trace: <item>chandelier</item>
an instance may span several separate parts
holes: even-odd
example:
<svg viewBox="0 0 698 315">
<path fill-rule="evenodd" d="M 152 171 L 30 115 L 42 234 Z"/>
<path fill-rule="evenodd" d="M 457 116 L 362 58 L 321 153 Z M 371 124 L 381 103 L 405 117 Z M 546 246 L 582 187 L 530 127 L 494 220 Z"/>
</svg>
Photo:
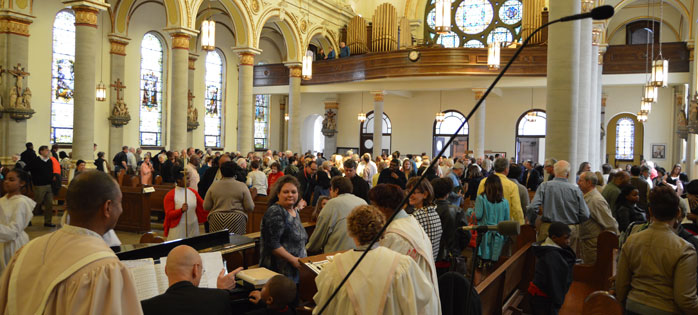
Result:
<svg viewBox="0 0 698 315">
<path fill-rule="evenodd" d="M 361 94 L 361 110 L 358 115 L 357 118 L 359 122 L 363 123 L 366 119 L 366 115 L 363 111 L 364 100 L 363 91 Z"/>
<path fill-rule="evenodd" d="M 646 122 L 648 118 L 648 116 L 646 112 L 642 111 L 640 111 L 637 116 L 637 120 L 642 123 Z"/>
<path fill-rule="evenodd" d="M 641 111 L 642 111 L 648 114 L 651 112 L 652 104 L 652 102 L 647 102 L 649 101 L 642 100 L 641 103 Z"/>
<path fill-rule="evenodd" d="M 490 43 L 488 47 L 488 69 L 491 70 L 498 70 L 500 67 L 500 60 L 501 46 L 500 42 L 495 41 L 491 43 Z"/>
<path fill-rule="evenodd" d="M 215 49 L 215 22 L 212 18 L 211 20 L 205 20 L 202 22 L 201 31 L 202 37 L 201 39 L 202 49 L 207 51 L 211 51 Z"/>
<path fill-rule="evenodd" d="M 435 30 L 437 34 L 448 34 L 451 30 L 451 0 L 436 0 L 435 7 Z"/>
<path fill-rule="evenodd" d="M 659 54 L 657 59 L 652 61 L 652 71 L 650 84 L 656 87 L 667 87 L 668 81 L 668 60 L 664 59 L 662 55 L 662 45 L 661 38 L 662 32 L 663 10 L 663 0 L 660 0 L 660 15 L 659 19 L 660 23 L 659 28 Z"/>
<path fill-rule="evenodd" d="M 308 50 L 304 56 L 303 55 L 302 64 L 302 79 L 304 80 L 308 80 L 312 79 L 312 67 L 314 56 L 313 52 L 309 50 Z"/>
<path fill-rule="evenodd" d="M 106 99 L 106 88 L 102 80 L 96 87 L 96 100 L 99 101 L 105 101 Z"/>
<path fill-rule="evenodd" d="M 657 87 L 650 85 L 652 84 L 647 83 L 644 87 L 643 101 L 652 103 L 656 101 L 657 99 L 657 94 L 658 92 Z"/>
<path fill-rule="evenodd" d="M 440 91 L 439 100 L 439 112 L 436 113 L 436 121 L 440 123 L 444 121 L 445 117 L 445 114 L 443 113 L 441 108 L 442 104 L 442 91 Z"/>
</svg>

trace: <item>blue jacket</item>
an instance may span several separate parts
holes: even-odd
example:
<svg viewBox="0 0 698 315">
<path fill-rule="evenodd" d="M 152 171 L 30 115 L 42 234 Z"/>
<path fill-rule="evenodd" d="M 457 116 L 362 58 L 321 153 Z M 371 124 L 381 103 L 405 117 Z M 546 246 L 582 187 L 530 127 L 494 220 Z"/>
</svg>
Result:
<svg viewBox="0 0 698 315">
<path fill-rule="evenodd" d="M 334 50 L 333 50 L 328 53 L 327 58 L 328 60 L 335 59 L 335 57 L 336 55 Z"/>
<path fill-rule="evenodd" d="M 350 51 L 348 47 L 346 46 L 342 48 L 340 48 L 340 58 L 350 57 Z"/>
</svg>

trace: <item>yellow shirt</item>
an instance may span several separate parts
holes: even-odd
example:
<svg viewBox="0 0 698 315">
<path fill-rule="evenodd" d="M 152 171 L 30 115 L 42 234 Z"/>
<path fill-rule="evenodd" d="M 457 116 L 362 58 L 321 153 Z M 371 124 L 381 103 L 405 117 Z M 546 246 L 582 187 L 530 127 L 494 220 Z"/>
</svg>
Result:
<svg viewBox="0 0 698 315">
<path fill-rule="evenodd" d="M 510 216 L 511 220 L 518 221 L 521 225 L 525 224 L 524 216 L 520 201 L 519 190 L 517 184 L 510 180 L 504 175 L 499 173 L 495 173 L 500 179 L 502 183 L 503 191 L 503 197 L 509 202 L 510 208 Z M 480 196 L 484 191 L 485 180 L 480 181 L 477 193 Z"/>
</svg>

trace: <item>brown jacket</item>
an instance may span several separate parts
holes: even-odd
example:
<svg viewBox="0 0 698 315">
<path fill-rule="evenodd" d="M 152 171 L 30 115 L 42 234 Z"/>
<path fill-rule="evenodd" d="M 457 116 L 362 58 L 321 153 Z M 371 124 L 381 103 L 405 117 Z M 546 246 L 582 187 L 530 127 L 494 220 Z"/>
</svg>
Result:
<svg viewBox="0 0 698 315">
<path fill-rule="evenodd" d="M 633 310 L 631 305 L 651 308 L 667 312 L 691 314 L 698 314 L 698 298 L 696 294 L 696 271 L 697 257 L 696 252 L 692 245 L 678 236 L 668 224 L 661 222 L 653 222 L 647 230 L 631 235 L 623 246 L 620 256 L 616 278 L 616 296 L 619 302 L 626 305 L 627 309 Z"/>
</svg>

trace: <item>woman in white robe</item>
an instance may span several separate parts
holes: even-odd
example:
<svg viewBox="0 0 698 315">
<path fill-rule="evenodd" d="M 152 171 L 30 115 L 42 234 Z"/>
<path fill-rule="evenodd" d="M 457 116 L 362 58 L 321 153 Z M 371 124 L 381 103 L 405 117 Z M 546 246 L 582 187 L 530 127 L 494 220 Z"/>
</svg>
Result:
<svg viewBox="0 0 698 315">
<path fill-rule="evenodd" d="M 32 211 L 36 204 L 32 199 L 22 194 L 22 190 L 32 182 L 27 172 L 19 169 L 16 169 L 9 172 L 3 183 L 3 188 L 6 193 L 0 200 L 0 246 L 2 249 L 2 254 L 0 257 L 0 273 L 5 268 L 16 251 L 30 241 L 25 229 L 33 217 Z"/>
<path fill-rule="evenodd" d="M 440 314 L 438 298 L 434 296 L 432 284 L 417 265 L 413 259 L 386 248 L 374 245 L 364 259 L 325 310 L 326 314 L 434 314 Z M 334 256 L 332 262 L 327 264 L 316 278 L 317 292 L 314 297 L 316 306 L 312 314 L 317 314 L 328 301 L 333 292 L 355 263 L 367 248 L 371 241 L 380 231 L 385 222 L 385 216 L 374 206 L 358 206 L 347 218 L 348 232 L 358 248 Z"/>
</svg>

